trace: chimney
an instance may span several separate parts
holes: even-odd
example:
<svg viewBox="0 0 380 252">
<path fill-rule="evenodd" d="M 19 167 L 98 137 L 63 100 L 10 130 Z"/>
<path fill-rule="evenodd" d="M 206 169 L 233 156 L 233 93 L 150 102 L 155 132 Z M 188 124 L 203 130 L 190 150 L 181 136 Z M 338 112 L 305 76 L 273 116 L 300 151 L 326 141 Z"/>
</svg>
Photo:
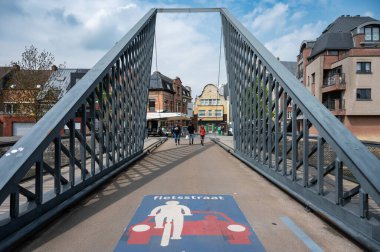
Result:
<svg viewBox="0 0 380 252">
<path fill-rule="evenodd" d="M 55 65 L 52 65 L 51 68 L 52 71 L 57 71 L 58 69 L 59 68 Z"/>
<path fill-rule="evenodd" d="M 20 70 L 20 66 L 16 63 L 12 63 L 14 64 L 12 66 L 14 70 L 19 71 Z"/>
</svg>

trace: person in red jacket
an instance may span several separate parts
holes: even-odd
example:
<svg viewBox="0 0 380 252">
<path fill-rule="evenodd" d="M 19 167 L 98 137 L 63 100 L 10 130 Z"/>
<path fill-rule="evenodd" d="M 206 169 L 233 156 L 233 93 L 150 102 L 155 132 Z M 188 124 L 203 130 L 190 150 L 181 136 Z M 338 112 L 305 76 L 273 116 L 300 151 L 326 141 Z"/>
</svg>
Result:
<svg viewBox="0 0 380 252">
<path fill-rule="evenodd" d="M 200 134 L 202 147 L 204 144 L 204 139 L 206 132 L 206 131 L 203 125 L 201 125 L 200 130 Z"/>
</svg>

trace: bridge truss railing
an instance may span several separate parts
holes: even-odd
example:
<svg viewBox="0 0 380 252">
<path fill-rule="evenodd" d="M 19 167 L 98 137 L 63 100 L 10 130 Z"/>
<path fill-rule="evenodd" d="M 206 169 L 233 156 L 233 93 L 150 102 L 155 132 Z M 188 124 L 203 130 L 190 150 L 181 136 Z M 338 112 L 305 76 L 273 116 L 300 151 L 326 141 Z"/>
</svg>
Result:
<svg viewBox="0 0 380 252">
<path fill-rule="evenodd" d="M 210 9 L 206 11 L 220 11 L 222 20 L 228 80 L 230 86 L 234 127 L 235 155 L 292 195 L 337 225 L 370 249 L 380 249 L 379 205 L 380 201 L 380 163 L 325 107 L 302 86 L 263 45 L 259 42 L 225 9 Z M 30 134 L 22 138 L 0 161 L 0 249 L 5 248 L 51 218 L 112 174 L 139 156 L 143 147 L 147 98 L 153 48 L 156 12 L 170 12 L 178 10 L 151 9 L 126 36 L 121 39 L 36 125 Z M 31 183 L 21 182 L 28 172 L 35 172 L 34 179 Z M 329 160 L 324 157 L 327 149 L 336 154 Z M 343 179 L 345 171 L 354 177 L 353 181 Z M 62 138 L 65 127 L 68 132 L 68 140 Z M 62 166 L 67 161 L 67 166 Z"/>
<path fill-rule="evenodd" d="M 29 234 L 30 231 L 48 221 L 52 217 L 83 196 L 96 186 L 142 154 L 144 144 L 146 119 L 146 104 L 148 93 L 154 41 L 156 12 L 153 8 L 49 111 L 33 128 L 31 132 L 18 141 L 0 160 L 0 251 L 10 247 L 12 243 Z M 33 179 L 23 181 L 27 175 Z"/>
<path fill-rule="evenodd" d="M 337 225 L 370 249 L 380 249 L 380 161 L 337 120 L 271 53 L 225 9 L 221 9 L 227 71 L 234 126 L 234 151 L 235 155 L 273 182 L 304 203 Z M 354 179 L 344 180 L 345 175 Z M 326 156 L 327 151 L 332 155 Z"/>
</svg>

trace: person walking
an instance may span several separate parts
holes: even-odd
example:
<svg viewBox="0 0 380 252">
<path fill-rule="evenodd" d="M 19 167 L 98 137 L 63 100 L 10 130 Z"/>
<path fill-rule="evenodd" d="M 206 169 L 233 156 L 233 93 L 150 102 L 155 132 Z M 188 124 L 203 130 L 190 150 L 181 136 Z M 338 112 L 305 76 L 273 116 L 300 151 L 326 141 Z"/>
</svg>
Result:
<svg viewBox="0 0 380 252">
<path fill-rule="evenodd" d="M 180 144 L 180 140 L 181 128 L 179 124 L 177 124 L 174 128 L 173 133 L 174 131 L 174 137 L 176 145 L 179 145 Z"/>
<path fill-rule="evenodd" d="M 172 126 L 171 129 L 171 135 L 174 139 L 174 126 Z"/>
<path fill-rule="evenodd" d="M 189 145 L 192 145 L 194 141 L 194 133 L 195 129 L 192 123 L 190 123 L 188 127 L 189 139 Z"/>
<path fill-rule="evenodd" d="M 201 144 L 203 147 L 204 143 L 204 138 L 206 134 L 206 131 L 203 125 L 201 125 L 200 130 Z"/>
</svg>

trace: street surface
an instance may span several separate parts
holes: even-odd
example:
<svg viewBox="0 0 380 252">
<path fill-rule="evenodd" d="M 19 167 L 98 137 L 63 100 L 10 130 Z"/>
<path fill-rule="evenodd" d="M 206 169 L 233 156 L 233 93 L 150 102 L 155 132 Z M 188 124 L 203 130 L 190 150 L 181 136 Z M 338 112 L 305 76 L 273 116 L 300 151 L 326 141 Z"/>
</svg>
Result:
<svg viewBox="0 0 380 252">
<path fill-rule="evenodd" d="M 181 145 L 176 146 L 173 138 L 169 140 L 143 159 L 137 162 L 94 193 L 84 201 L 68 210 L 46 228 L 35 235 L 21 247 L 21 251 L 112 251 L 117 245 L 125 229 L 132 219 L 143 200 L 145 195 L 155 195 L 158 200 L 160 195 L 231 195 L 245 217 L 260 242 L 267 251 L 363 251 L 339 231 L 322 220 L 299 203 L 217 145 L 206 138 L 206 145 L 201 147 L 199 137 L 195 139 L 195 145 L 188 145 L 188 141 L 182 138 Z M 220 244 L 215 244 L 216 251 L 225 251 Z"/>
</svg>

